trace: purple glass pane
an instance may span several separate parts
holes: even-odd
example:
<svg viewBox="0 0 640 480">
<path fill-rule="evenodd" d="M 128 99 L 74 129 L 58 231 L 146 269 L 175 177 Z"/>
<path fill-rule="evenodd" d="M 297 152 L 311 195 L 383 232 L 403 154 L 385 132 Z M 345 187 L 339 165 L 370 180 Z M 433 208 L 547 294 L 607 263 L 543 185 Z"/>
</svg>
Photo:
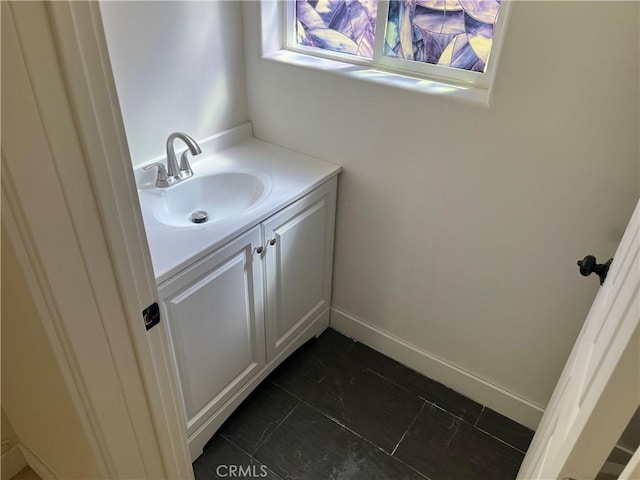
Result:
<svg viewBox="0 0 640 480">
<path fill-rule="evenodd" d="M 301 0 L 296 0 L 296 41 L 298 45 L 302 45 L 355 55 L 371 59 L 373 54 L 377 8 L 377 0 L 317 0 L 313 1 Z"/>
<path fill-rule="evenodd" d="M 387 56 L 426 63 L 437 64 L 470 71 L 484 72 L 493 37 L 500 4 L 500 0 L 390 0 L 383 55 Z"/>
</svg>

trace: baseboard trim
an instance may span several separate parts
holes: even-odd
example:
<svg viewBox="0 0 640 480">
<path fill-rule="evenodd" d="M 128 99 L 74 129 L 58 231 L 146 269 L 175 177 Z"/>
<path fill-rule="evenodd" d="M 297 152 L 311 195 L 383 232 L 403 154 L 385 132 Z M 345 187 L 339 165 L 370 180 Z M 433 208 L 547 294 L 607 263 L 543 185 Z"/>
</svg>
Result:
<svg viewBox="0 0 640 480">
<path fill-rule="evenodd" d="M 31 452 L 25 445 L 21 444 L 20 447 L 26 461 L 31 468 L 41 479 L 46 480 L 57 480 L 58 477 L 51 472 L 44 463 Z"/>
<path fill-rule="evenodd" d="M 361 319 L 338 308 L 331 307 L 330 326 L 336 330 L 384 354 L 422 374 L 447 386 L 479 403 L 483 404 L 515 421 L 532 429 L 536 429 L 544 412 L 544 408 L 512 393 L 425 351 L 370 324 Z"/>
<path fill-rule="evenodd" d="M 1 474 L 0 476 L 1 480 L 8 480 L 28 466 L 27 462 L 20 448 L 19 444 L 16 444 L 0 456 L 1 460 L 0 466 Z"/>
</svg>

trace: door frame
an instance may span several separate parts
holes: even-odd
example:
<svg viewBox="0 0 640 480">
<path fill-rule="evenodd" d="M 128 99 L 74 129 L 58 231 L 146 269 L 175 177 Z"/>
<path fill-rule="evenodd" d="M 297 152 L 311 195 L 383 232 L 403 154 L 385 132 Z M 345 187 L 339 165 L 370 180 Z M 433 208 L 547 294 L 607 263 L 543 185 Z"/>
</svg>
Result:
<svg viewBox="0 0 640 480">
<path fill-rule="evenodd" d="M 98 2 L 58 2 L 2 2 L 2 14 L 13 28 L 2 35 L 12 35 L 12 67 L 3 71 L 3 85 L 10 76 L 16 88 L 2 102 L 11 120 L 3 123 L 2 156 L 2 185 L 3 221 L 38 308 L 39 316 L 65 375 L 67 384 L 105 478 L 194 478 L 164 322 L 146 332 L 141 311 L 159 298 L 144 229 L 127 142 L 113 77 Z"/>
<path fill-rule="evenodd" d="M 606 280 L 595 299 L 558 382 L 518 474 L 518 479 L 527 480 L 543 478 L 595 478 L 640 403 L 638 384 L 640 377 L 640 273 L 636 265 L 640 249 L 640 202 L 638 202 L 617 250 Z M 595 349 L 596 341 L 601 335 L 602 350 Z"/>
</svg>

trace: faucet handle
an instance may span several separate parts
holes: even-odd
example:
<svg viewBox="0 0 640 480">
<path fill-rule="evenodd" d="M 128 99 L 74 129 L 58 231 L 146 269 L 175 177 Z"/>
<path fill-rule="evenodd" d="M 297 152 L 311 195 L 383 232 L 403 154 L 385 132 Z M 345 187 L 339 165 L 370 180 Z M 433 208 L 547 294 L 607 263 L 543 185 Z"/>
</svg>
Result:
<svg viewBox="0 0 640 480">
<path fill-rule="evenodd" d="M 168 173 L 165 167 L 162 163 L 154 163 L 144 167 L 144 171 L 152 168 L 157 167 L 158 169 L 155 185 L 160 188 L 166 188 L 172 183 L 169 178 Z"/>
<path fill-rule="evenodd" d="M 180 169 L 179 176 L 182 180 L 183 179 L 191 177 L 194 174 L 190 166 L 187 156 L 189 152 L 189 149 L 186 149 L 181 155 L 180 160 L 179 171 Z"/>
</svg>

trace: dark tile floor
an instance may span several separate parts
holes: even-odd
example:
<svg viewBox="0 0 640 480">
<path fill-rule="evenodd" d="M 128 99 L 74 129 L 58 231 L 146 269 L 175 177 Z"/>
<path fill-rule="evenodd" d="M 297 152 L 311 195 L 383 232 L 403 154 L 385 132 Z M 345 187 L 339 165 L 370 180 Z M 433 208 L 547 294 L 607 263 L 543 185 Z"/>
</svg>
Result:
<svg viewBox="0 0 640 480">
<path fill-rule="evenodd" d="M 203 454 L 194 464 L 196 480 L 222 478 L 251 478 L 317 480 L 333 479 L 394 480 L 513 480 L 533 435 L 532 431 L 375 351 L 328 328 L 320 337 L 309 342 L 297 351 L 265 380 L 227 421 L 205 448 Z"/>
</svg>

